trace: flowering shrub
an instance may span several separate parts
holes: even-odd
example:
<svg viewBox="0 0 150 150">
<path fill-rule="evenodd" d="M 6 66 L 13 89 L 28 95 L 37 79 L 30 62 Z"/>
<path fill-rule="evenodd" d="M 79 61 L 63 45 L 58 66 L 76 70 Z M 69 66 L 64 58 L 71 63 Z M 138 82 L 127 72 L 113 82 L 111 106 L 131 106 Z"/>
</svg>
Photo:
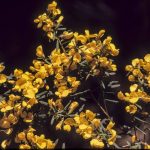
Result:
<svg viewBox="0 0 150 150">
<path fill-rule="evenodd" d="M 55 44 L 55 48 L 48 51 L 49 55 L 47 55 L 41 44 L 37 47 L 36 52 L 37 57 L 27 71 L 24 71 L 20 69 L 15 69 L 12 74 L 8 75 L 3 74 L 5 67 L 2 62 L 0 65 L 0 85 L 1 89 L 0 102 L 0 135 L 1 149 L 10 148 L 14 147 L 22 149 L 52 149 L 57 148 L 57 143 L 62 141 L 54 139 L 52 135 L 48 137 L 44 134 L 39 134 L 36 128 L 37 124 L 42 125 L 43 120 L 47 122 L 58 131 L 72 132 L 79 135 L 89 143 L 89 147 L 94 148 L 150 148 L 150 143 L 145 142 L 145 137 L 148 133 L 149 129 L 145 127 L 144 131 L 140 128 L 138 124 L 150 124 L 148 121 L 150 116 L 148 106 L 149 108 L 150 96 L 147 94 L 150 86 L 150 54 L 148 54 L 142 59 L 134 59 L 131 65 L 126 65 L 126 71 L 128 71 L 128 80 L 134 83 L 130 87 L 130 93 L 118 92 L 118 98 L 122 101 L 114 101 L 105 98 L 107 80 L 111 82 L 107 86 L 108 87 L 115 88 L 119 86 L 118 81 L 113 81 L 113 76 L 116 76 L 117 67 L 113 59 L 119 54 L 119 49 L 112 43 L 112 39 L 110 36 L 104 37 L 105 30 L 101 30 L 97 33 L 92 34 L 89 30 L 85 30 L 85 33 L 81 34 L 80 33 L 71 31 L 63 27 L 62 22 L 64 18 L 61 13 L 61 10 L 57 7 L 57 3 L 54 1 L 49 4 L 46 12 L 38 16 L 34 21 L 38 28 L 42 29 L 47 35 L 49 42 Z M 115 122 L 107 109 L 106 100 L 109 102 L 119 103 L 120 102 L 126 104 L 125 110 L 132 118 L 133 127 L 126 127 L 124 126 L 119 129 L 115 126 Z M 120 138 L 123 140 L 122 134 L 118 130 L 122 130 L 124 135 L 128 135 L 132 138 L 124 145 L 120 145 L 117 140 Z M 89 101 L 94 101 L 99 111 L 92 110 L 85 104 Z M 136 134 L 139 130 L 144 136 L 143 140 Z M 93 88 L 91 85 L 92 81 L 97 85 Z M 64 148 L 65 144 L 63 142 L 62 147 Z M 124 133 L 125 127 L 127 131 Z"/>
</svg>

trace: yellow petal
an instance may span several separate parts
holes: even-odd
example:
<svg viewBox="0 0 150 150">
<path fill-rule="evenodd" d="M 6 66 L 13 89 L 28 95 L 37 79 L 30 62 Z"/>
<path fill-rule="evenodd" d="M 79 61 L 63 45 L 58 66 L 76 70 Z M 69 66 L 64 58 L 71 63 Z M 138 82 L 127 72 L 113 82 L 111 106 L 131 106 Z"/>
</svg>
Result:
<svg viewBox="0 0 150 150">
<path fill-rule="evenodd" d="M 150 54 L 146 54 L 148 55 L 145 55 L 144 59 L 146 62 L 150 62 Z"/>
<path fill-rule="evenodd" d="M 9 135 L 12 133 L 13 129 L 12 128 L 8 128 L 10 129 L 5 130 L 5 132 L 8 136 Z"/>
<path fill-rule="evenodd" d="M 71 126 L 69 125 L 65 125 L 63 126 L 63 130 L 66 130 L 64 131 L 70 132 L 71 130 Z"/>
<path fill-rule="evenodd" d="M 0 84 L 5 83 L 7 79 L 7 76 L 3 74 L 0 74 Z"/>
<path fill-rule="evenodd" d="M 138 86 L 137 84 L 134 84 L 130 86 L 130 90 L 131 92 L 135 92 L 137 90 Z"/>
<path fill-rule="evenodd" d="M 70 125 L 72 126 L 76 123 L 75 122 L 73 118 L 68 118 L 67 119 L 66 118 L 64 122 L 66 125 Z"/>
<path fill-rule="evenodd" d="M 37 47 L 36 52 L 36 56 L 41 57 L 45 57 L 43 50 L 42 45 L 41 45 Z"/>
<path fill-rule="evenodd" d="M 0 64 L 0 74 L 5 68 L 6 67 L 2 64 Z"/>
<path fill-rule="evenodd" d="M 8 148 L 6 147 L 11 143 L 6 140 L 4 140 L 3 142 L 2 140 L 1 147 L 4 149 Z"/>
<path fill-rule="evenodd" d="M 114 127 L 115 123 L 111 121 L 110 121 L 108 125 L 107 126 L 106 130 L 110 130 Z"/>
<path fill-rule="evenodd" d="M 137 107 L 134 105 L 128 105 L 130 106 L 126 106 L 126 108 L 125 108 L 127 112 L 131 114 L 135 114 L 137 111 Z"/>
<path fill-rule="evenodd" d="M 94 148 L 99 148 L 100 149 L 104 147 L 104 143 L 103 142 L 98 140 L 99 139 L 92 139 L 90 142 L 91 147 Z"/>
</svg>

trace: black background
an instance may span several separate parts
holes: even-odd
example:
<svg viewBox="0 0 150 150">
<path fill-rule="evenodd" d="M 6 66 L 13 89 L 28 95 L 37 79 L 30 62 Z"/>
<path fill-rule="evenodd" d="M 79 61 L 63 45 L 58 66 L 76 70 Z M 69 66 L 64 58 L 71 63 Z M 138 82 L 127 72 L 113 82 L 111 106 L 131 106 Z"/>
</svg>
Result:
<svg viewBox="0 0 150 150">
<path fill-rule="evenodd" d="M 84 29 L 88 29 L 92 32 L 97 32 L 101 29 L 106 29 L 106 35 L 110 35 L 113 37 L 113 41 L 120 50 L 120 55 L 116 58 L 116 62 L 118 65 L 118 78 L 122 84 L 122 89 L 128 86 L 126 82 L 125 73 L 124 69 L 125 65 L 130 63 L 131 59 L 138 57 L 143 57 L 145 54 L 150 52 L 150 0 L 58 0 L 59 5 L 65 18 L 64 21 L 64 26 L 74 31 L 79 31 L 77 32 L 84 33 Z M 51 0 L 12 0 L 4 0 L 0 2 L 0 61 L 4 61 L 8 72 L 11 72 L 14 68 L 18 68 L 27 69 L 35 57 L 35 50 L 38 45 L 42 44 L 51 52 L 51 45 L 48 40 L 44 35 L 42 31 L 38 30 L 33 22 L 35 18 L 46 10 L 47 4 L 51 2 Z"/>
</svg>

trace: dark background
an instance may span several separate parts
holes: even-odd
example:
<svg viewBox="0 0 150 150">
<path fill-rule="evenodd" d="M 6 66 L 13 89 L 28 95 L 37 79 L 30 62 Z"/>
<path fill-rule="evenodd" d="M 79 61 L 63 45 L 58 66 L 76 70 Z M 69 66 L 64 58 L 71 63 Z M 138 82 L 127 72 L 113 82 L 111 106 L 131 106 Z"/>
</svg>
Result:
<svg viewBox="0 0 150 150">
<path fill-rule="evenodd" d="M 145 54 L 150 52 L 150 0 L 58 0 L 59 5 L 62 10 L 64 17 L 64 26 L 74 31 L 77 31 L 84 34 L 84 29 L 88 29 L 92 32 L 97 32 L 101 29 L 106 29 L 106 35 L 110 35 L 113 37 L 113 41 L 120 50 L 120 55 L 116 58 L 116 62 L 118 65 L 118 78 L 122 85 L 121 89 L 124 89 L 128 87 L 127 80 L 125 77 L 125 73 L 124 69 L 125 65 L 130 63 L 131 59 L 138 57 L 143 57 Z M 38 30 L 33 22 L 33 21 L 37 16 L 45 11 L 47 7 L 47 4 L 51 2 L 51 0 L 12 0 L 4 0 L 0 2 L 0 63 L 1 61 L 5 62 L 6 70 L 9 74 L 15 68 L 21 68 L 25 70 L 30 66 L 32 61 L 35 57 L 35 50 L 38 45 L 42 43 L 46 49 L 46 46 L 51 52 L 51 45 L 48 40 L 44 35 L 42 31 Z"/>
</svg>

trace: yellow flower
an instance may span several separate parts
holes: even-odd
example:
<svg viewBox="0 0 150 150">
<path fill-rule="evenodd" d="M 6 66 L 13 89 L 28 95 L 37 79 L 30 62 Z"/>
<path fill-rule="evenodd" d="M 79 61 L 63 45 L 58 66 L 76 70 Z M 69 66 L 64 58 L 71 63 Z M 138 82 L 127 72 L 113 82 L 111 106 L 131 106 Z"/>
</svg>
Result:
<svg viewBox="0 0 150 150">
<path fill-rule="evenodd" d="M 14 102 L 15 101 L 20 100 L 21 97 L 17 95 L 11 94 L 9 96 L 9 100 Z"/>
<path fill-rule="evenodd" d="M 20 144 L 19 147 L 19 149 L 31 149 L 31 146 L 27 144 Z"/>
<path fill-rule="evenodd" d="M 71 92 L 71 90 L 69 88 L 68 90 L 66 86 L 62 86 L 57 89 L 59 90 L 54 93 L 58 96 L 60 97 L 58 98 L 63 98 L 68 96 Z"/>
<path fill-rule="evenodd" d="M 54 108 L 52 107 L 55 106 L 55 103 L 53 99 L 49 99 L 48 102 L 50 108 Z"/>
<path fill-rule="evenodd" d="M 136 140 L 136 136 L 134 134 L 131 138 L 131 142 L 134 143 Z"/>
<path fill-rule="evenodd" d="M 76 81 L 76 77 L 74 77 L 68 76 L 67 79 L 68 82 L 72 85 L 73 82 Z"/>
<path fill-rule="evenodd" d="M 115 45 L 112 43 L 111 42 L 108 46 L 109 50 L 110 50 L 110 54 L 113 56 L 117 56 L 119 53 L 119 49 L 116 49 Z"/>
<path fill-rule="evenodd" d="M 117 66 L 114 64 L 111 65 L 111 70 L 113 71 L 117 71 Z"/>
<path fill-rule="evenodd" d="M 26 101 L 22 101 L 22 106 L 25 107 L 27 106 L 27 102 Z"/>
<path fill-rule="evenodd" d="M 48 32 L 47 34 L 48 38 L 52 39 L 53 41 L 54 37 L 54 34 L 52 32 Z"/>
<path fill-rule="evenodd" d="M 104 35 L 105 31 L 106 30 L 100 30 L 98 34 L 98 38 L 99 36 L 100 38 Z"/>
<path fill-rule="evenodd" d="M 68 111 L 69 114 L 73 112 L 79 105 L 79 103 L 75 101 L 71 103 L 69 107 L 69 113 Z"/>
<path fill-rule="evenodd" d="M 31 112 L 27 113 L 25 112 L 24 116 L 23 117 L 23 121 L 27 123 L 29 123 L 33 121 L 33 114 Z"/>
<path fill-rule="evenodd" d="M 110 130 L 114 127 L 115 123 L 111 121 L 110 121 L 106 128 L 106 130 Z"/>
<path fill-rule="evenodd" d="M 86 118 L 90 120 L 91 122 L 96 116 L 96 114 L 89 110 L 86 110 Z"/>
<path fill-rule="evenodd" d="M 11 127 L 10 122 L 6 119 L 4 118 L 0 120 L 0 127 L 3 128 L 7 129 Z"/>
<path fill-rule="evenodd" d="M 7 147 L 10 143 L 11 142 L 7 140 L 3 140 L 5 141 L 2 141 L 1 146 L 3 149 L 6 149 Z"/>
<path fill-rule="evenodd" d="M 143 76 L 142 72 L 138 69 L 134 69 L 132 72 L 134 76 L 136 76 L 143 77 Z"/>
<path fill-rule="evenodd" d="M 85 35 L 87 39 L 93 38 L 97 36 L 97 34 L 90 34 L 90 31 L 89 30 L 85 30 Z"/>
<path fill-rule="evenodd" d="M 130 90 L 131 92 L 135 92 L 137 90 L 138 86 L 137 84 L 134 84 L 130 86 Z"/>
<path fill-rule="evenodd" d="M 74 118 L 75 122 L 78 124 L 80 124 L 80 118 L 77 114 Z"/>
<path fill-rule="evenodd" d="M 16 116 L 12 113 L 11 112 L 8 116 L 8 121 L 13 124 L 16 124 L 18 120 L 17 117 L 18 116 Z"/>
<path fill-rule="evenodd" d="M 52 12 L 53 15 L 56 16 L 60 14 L 61 14 L 61 10 L 56 8 L 57 4 L 54 0 L 52 3 L 48 5 L 48 11 Z"/>
<path fill-rule="evenodd" d="M 33 107 L 33 105 L 38 103 L 37 99 L 35 98 L 30 98 L 28 102 L 27 108 L 31 108 L 32 105 Z"/>
<path fill-rule="evenodd" d="M 28 98 L 35 98 L 35 96 L 38 91 L 38 89 L 33 87 L 34 86 L 29 86 L 28 89 L 24 89 L 23 92 L 24 96 Z"/>
<path fill-rule="evenodd" d="M 57 80 L 60 80 L 64 78 L 64 76 L 63 76 L 59 73 L 57 73 L 55 77 Z"/>
<path fill-rule="evenodd" d="M 109 129 L 111 136 L 108 140 L 108 144 L 111 145 L 113 145 L 116 140 L 117 135 L 115 130 L 111 129 L 110 131 Z"/>
<path fill-rule="evenodd" d="M 36 52 L 36 56 L 41 57 L 45 57 L 43 50 L 43 49 L 42 45 L 41 45 L 37 47 Z"/>
<path fill-rule="evenodd" d="M 5 133 L 8 135 L 9 135 L 14 131 L 12 130 L 14 129 L 10 128 L 6 130 L 5 129 Z"/>
<path fill-rule="evenodd" d="M 107 45 L 111 43 L 112 39 L 112 37 L 111 36 L 107 36 L 107 37 L 103 42 L 104 45 Z"/>
<path fill-rule="evenodd" d="M 64 124 L 72 126 L 75 125 L 75 122 L 73 118 L 68 118 L 64 120 Z"/>
<path fill-rule="evenodd" d="M 120 100 L 124 100 L 125 97 L 123 93 L 121 91 L 117 93 L 117 95 Z"/>
<path fill-rule="evenodd" d="M 13 107 L 4 100 L 3 99 L 0 103 L 0 111 L 2 112 L 6 112 L 13 109 Z"/>
<path fill-rule="evenodd" d="M 92 120 L 92 124 L 97 128 L 99 127 L 101 122 L 100 123 L 100 119 L 96 119 L 96 118 Z"/>
<path fill-rule="evenodd" d="M 83 130 L 87 129 L 88 125 L 82 124 L 80 126 L 79 124 L 79 129 L 82 130 Z"/>
<path fill-rule="evenodd" d="M 86 36 L 82 35 L 78 35 L 75 33 L 74 35 L 77 41 L 79 41 L 83 44 L 84 44 L 88 41 L 87 40 Z"/>
<path fill-rule="evenodd" d="M 56 130 L 61 130 L 62 126 L 64 120 L 62 119 L 56 126 Z"/>
<path fill-rule="evenodd" d="M 74 38 L 69 42 L 68 47 L 68 48 L 72 49 L 70 48 L 75 48 L 76 44 L 76 42 Z"/>
<path fill-rule="evenodd" d="M 146 54 L 148 55 L 145 55 L 144 59 L 146 62 L 150 62 L 150 54 Z"/>
<path fill-rule="evenodd" d="M 60 16 L 57 20 L 58 25 L 61 24 L 62 20 L 63 22 L 64 17 L 62 16 Z"/>
<path fill-rule="evenodd" d="M 17 79 L 18 78 L 23 74 L 23 71 L 20 69 L 15 69 L 14 71 L 14 75 Z"/>
<path fill-rule="evenodd" d="M 5 68 L 6 67 L 2 64 L 0 64 L 0 74 Z"/>
<path fill-rule="evenodd" d="M 48 10 L 51 11 L 55 9 L 56 9 L 57 5 L 57 3 L 58 2 L 54 1 L 48 5 Z"/>
<path fill-rule="evenodd" d="M 100 149 L 104 147 L 104 143 L 101 141 L 97 139 L 92 139 L 90 142 L 90 144 L 92 148 L 96 148 Z"/>
<path fill-rule="evenodd" d="M 27 140 L 32 141 L 34 141 L 34 136 L 33 132 L 29 132 L 26 134 Z"/>
<path fill-rule="evenodd" d="M 54 143 L 50 140 L 48 138 L 47 143 L 47 149 L 54 149 L 56 145 L 54 144 L 56 143 Z"/>
<path fill-rule="evenodd" d="M 149 144 L 145 144 L 144 149 L 150 149 L 150 145 Z"/>
<path fill-rule="evenodd" d="M 128 64 L 125 68 L 126 71 L 130 71 L 130 73 L 133 69 L 133 66 L 129 65 Z"/>
<path fill-rule="evenodd" d="M 45 88 L 47 90 L 51 89 L 50 88 L 49 85 L 46 85 Z"/>
<path fill-rule="evenodd" d="M 128 105 L 130 106 L 126 106 L 126 108 L 125 108 L 127 112 L 131 114 L 135 114 L 137 111 L 137 107 L 134 105 Z"/>
<path fill-rule="evenodd" d="M 26 136 L 24 132 L 21 132 L 18 134 L 18 138 L 20 141 L 24 141 L 26 138 Z"/>
<path fill-rule="evenodd" d="M 143 67 L 143 69 L 149 72 L 150 70 L 150 63 L 146 63 Z"/>
<path fill-rule="evenodd" d="M 135 68 L 139 63 L 140 62 L 138 58 L 132 60 L 132 64 Z"/>
<path fill-rule="evenodd" d="M 70 132 L 71 130 L 71 126 L 69 125 L 65 125 L 63 126 L 63 130 L 66 130 L 64 131 Z"/>
<path fill-rule="evenodd" d="M 38 148 L 43 149 L 45 149 L 47 145 L 46 138 L 45 140 L 43 136 L 39 136 L 41 137 L 37 137 L 36 144 L 38 147 Z"/>
<path fill-rule="evenodd" d="M 133 75 L 129 75 L 128 78 L 128 79 L 130 82 L 134 82 L 135 81 L 135 77 Z"/>
<path fill-rule="evenodd" d="M 137 103 L 139 99 L 139 97 L 127 98 L 129 97 L 125 98 L 128 99 L 126 100 L 133 104 Z"/>
<path fill-rule="evenodd" d="M 75 53 L 73 59 L 74 62 L 76 63 L 80 63 L 81 61 L 81 55 L 79 53 Z"/>
<path fill-rule="evenodd" d="M 5 83 L 7 80 L 7 76 L 3 74 L 0 74 L 0 84 Z"/>
<path fill-rule="evenodd" d="M 62 35 L 60 36 L 65 39 L 69 39 L 73 37 L 74 33 L 72 32 L 64 31 Z"/>
<path fill-rule="evenodd" d="M 88 139 L 92 137 L 92 134 L 85 132 L 84 131 L 82 135 L 84 139 Z"/>
</svg>

